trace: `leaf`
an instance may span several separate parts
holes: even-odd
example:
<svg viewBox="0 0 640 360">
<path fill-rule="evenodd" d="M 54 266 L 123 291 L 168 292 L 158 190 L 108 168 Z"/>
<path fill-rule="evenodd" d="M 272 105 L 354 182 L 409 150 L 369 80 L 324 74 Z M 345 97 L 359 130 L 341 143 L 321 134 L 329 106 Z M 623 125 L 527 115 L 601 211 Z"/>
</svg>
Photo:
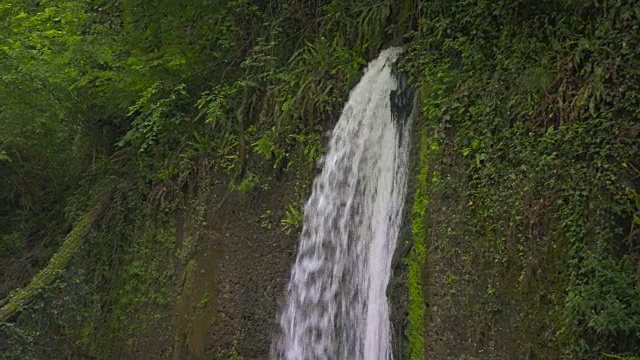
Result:
<svg viewBox="0 0 640 360">
<path fill-rule="evenodd" d="M 4 151 L 0 151 L 0 161 L 3 161 L 12 162 L 11 156 L 10 158 Z"/>
</svg>

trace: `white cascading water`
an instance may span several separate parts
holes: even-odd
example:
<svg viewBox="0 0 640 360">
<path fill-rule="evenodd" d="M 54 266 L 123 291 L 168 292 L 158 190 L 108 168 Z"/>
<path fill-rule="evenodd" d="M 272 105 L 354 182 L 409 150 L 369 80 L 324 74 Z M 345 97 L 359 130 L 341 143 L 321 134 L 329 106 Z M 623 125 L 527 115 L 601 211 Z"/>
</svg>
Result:
<svg viewBox="0 0 640 360">
<path fill-rule="evenodd" d="M 298 360 L 314 359 L 383 360 L 392 359 L 391 328 L 386 290 L 390 276 L 392 258 L 398 236 L 405 191 L 410 121 L 414 102 L 413 93 L 396 73 L 393 64 L 403 49 L 390 48 L 383 51 L 378 58 L 370 63 L 360 82 L 353 90 L 339 120 L 332 133 L 322 172 L 315 180 L 312 193 L 305 207 L 303 228 L 296 261 L 292 271 L 285 306 L 280 318 L 281 331 L 274 339 L 271 356 L 275 359 Z"/>
</svg>

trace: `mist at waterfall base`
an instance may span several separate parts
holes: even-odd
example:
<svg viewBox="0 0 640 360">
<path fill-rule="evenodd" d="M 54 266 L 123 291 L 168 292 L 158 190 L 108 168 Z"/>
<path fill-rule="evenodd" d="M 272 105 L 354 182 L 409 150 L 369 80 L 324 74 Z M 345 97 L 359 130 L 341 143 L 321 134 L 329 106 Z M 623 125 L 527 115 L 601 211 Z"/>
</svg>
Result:
<svg viewBox="0 0 640 360">
<path fill-rule="evenodd" d="M 303 225 L 296 262 L 293 267 L 284 308 L 280 318 L 280 332 L 274 337 L 271 358 L 288 360 L 329 359 L 371 360 L 392 358 L 391 327 L 386 289 L 390 278 L 391 262 L 399 231 L 406 187 L 409 129 L 414 103 L 414 93 L 397 73 L 394 64 L 401 52 L 402 48 L 390 48 L 383 51 L 378 58 L 369 63 L 362 79 L 351 92 L 342 114 L 331 135 L 321 174 L 314 181 L 312 193 L 305 207 Z"/>
</svg>

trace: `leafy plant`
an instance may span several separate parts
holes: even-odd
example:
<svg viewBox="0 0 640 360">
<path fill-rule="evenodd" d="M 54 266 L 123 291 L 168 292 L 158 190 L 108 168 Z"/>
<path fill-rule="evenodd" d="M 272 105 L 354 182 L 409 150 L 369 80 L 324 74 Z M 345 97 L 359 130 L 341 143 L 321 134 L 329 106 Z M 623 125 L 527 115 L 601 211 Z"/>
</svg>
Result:
<svg viewBox="0 0 640 360">
<path fill-rule="evenodd" d="M 293 205 L 289 205 L 285 211 L 284 217 L 281 221 L 282 228 L 286 235 L 290 235 L 299 232 L 303 224 L 303 220 L 302 211 L 299 206 Z"/>
</svg>

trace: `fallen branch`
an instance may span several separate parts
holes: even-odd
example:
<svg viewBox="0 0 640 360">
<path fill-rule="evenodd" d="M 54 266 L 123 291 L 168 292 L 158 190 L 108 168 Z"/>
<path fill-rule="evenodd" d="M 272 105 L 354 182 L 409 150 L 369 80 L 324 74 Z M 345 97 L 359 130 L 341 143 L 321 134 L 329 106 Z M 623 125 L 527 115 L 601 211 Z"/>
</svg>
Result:
<svg viewBox="0 0 640 360">
<path fill-rule="evenodd" d="M 26 287 L 12 291 L 8 297 L 3 302 L 5 305 L 0 308 L 0 323 L 6 322 L 28 304 L 41 288 L 52 283 L 52 282 L 59 274 L 63 272 L 69 261 L 78 250 L 84 242 L 86 238 L 102 217 L 111 194 L 111 190 L 108 190 L 103 193 L 97 205 L 92 208 L 79 222 L 75 224 L 72 230 L 68 235 L 58 251 L 52 257 L 46 267 L 37 273 Z"/>
</svg>

